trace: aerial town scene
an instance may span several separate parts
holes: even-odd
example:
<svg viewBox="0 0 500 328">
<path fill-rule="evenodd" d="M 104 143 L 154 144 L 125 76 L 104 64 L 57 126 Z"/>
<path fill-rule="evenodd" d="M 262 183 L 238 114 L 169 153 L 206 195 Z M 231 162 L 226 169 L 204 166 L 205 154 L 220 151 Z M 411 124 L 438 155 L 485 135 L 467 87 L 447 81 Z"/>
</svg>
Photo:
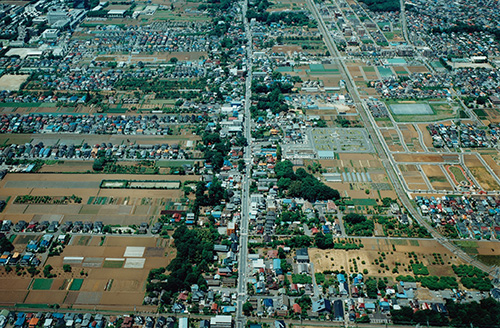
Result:
<svg viewBox="0 0 500 328">
<path fill-rule="evenodd" d="M 0 328 L 202 328 L 427 327 L 500 328 L 500 3 L 496 0 L 0 0 Z"/>
</svg>

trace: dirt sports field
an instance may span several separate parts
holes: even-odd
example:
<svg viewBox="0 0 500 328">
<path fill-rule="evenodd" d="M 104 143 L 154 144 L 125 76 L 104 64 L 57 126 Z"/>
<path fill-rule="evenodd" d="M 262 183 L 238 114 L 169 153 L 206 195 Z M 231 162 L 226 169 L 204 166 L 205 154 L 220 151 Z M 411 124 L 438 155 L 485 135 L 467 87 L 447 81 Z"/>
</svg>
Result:
<svg viewBox="0 0 500 328">
<path fill-rule="evenodd" d="M 0 78 L 0 90 L 3 91 L 18 91 L 22 83 L 26 81 L 29 76 L 30 75 L 12 75 L 8 74 L 1 77 Z"/>
<path fill-rule="evenodd" d="M 44 279 L 42 274 L 38 274 L 33 280 L 28 273 L 18 278 L 14 271 L 8 274 L 1 268 L 0 273 L 0 305 L 13 305 L 18 303 L 39 304 L 60 304 L 62 308 L 97 308 L 130 311 L 136 306 L 144 310 L 151 310 L 151 307 L 141 307 L 142 301 L 145 294 L 145 283 L 150 269 L 165 266 L 175 257 L 175 248 L 171 245 L 172 239 L 132 236 L 73 236 L 61 255 L 54 257 L 50 257 L 47 261 L 53 268 L 52 273 L 56 274 L 55 279 Z M 64 272 L 62 268 L 65 263 L 72 266 L 72 272 Z"/>
</svg>

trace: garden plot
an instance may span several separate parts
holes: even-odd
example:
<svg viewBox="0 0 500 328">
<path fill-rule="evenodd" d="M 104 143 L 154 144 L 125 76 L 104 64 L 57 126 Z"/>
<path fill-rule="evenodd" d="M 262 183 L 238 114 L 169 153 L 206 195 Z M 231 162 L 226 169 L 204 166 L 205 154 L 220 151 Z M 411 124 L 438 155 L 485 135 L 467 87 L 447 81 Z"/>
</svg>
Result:
<svg viewBox="0 0 500 328">
<path fill-rule="evenodd" d="M 146 259 L 142 258 L 127 258 L 123 267 L 125 269 L 143 269 L 145 264 Z"/>
<path fill-rule="evenodd" d="M 135 247 L 127 246 L 123 256 L 126 257 L 141 257 L 144 255 L 145 247 Z"/>
</svg>

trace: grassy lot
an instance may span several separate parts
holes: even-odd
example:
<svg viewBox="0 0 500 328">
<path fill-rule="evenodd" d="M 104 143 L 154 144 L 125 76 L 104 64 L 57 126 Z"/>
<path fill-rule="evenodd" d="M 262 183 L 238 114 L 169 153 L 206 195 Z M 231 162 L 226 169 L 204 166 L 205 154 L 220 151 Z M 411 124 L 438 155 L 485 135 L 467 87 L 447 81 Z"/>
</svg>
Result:
<svg viewBox="0 0 500 328">
<path fill-rule="evenodd" d="M 467 179 L 460 168 L 455 166 L 451 166 L 450 165 L 449 170 L 454 176 L 456 180 L 456 181 L 460 183 L 462 181 L 468 181 Z"/>
<path fill-rule="evenodd" d="M 417 122 L 436 121 L 446 119 L 451 119 L 457 116 L 454 112 L 452 106 L 441 99 L 423 101 L 403 100 L 389 100 L 384 100 L 395 121 L 400 122 Z M 390 109 L 390 104 L 428 104 L 431 108 L 434 114 L 412 115 L 414 114 L 402 115 L 395 115 Z"/>
</svg>

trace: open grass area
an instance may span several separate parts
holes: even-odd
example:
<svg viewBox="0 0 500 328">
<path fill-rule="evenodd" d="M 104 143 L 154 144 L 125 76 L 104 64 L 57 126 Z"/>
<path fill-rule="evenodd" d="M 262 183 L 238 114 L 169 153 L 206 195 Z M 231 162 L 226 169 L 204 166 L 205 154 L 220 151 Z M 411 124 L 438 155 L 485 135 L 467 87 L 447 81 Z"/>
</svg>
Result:
<svg viewBox="0 0 500 328">
<path fill-rule="evenodd" d="M 429 105 L 432 110 L 432 113 L 420 114 L 414 114 L 410 113 L 402 115 L 398 115 L 391 111 L 391 114 L 396 122 L 420 122 L 437 121 L 445 119 L 449 119 L 458 116 L 458 111 L 456 114 L 451 105 L 440 99 L 431 99 L 426 101 L 402 100 L 385 100 L 386 106 L 390 109 L 390 105 L 415 104 L 424 104 Z"/>
<path fill-rule="evenodd" d="M 450 165 L 449 170 L 453 175 L 454 176 L 456 181 L 458 182 L 467 181 L 467 179 L 460 168 L 455 166 L 451 166 Z"/>
<path fill-rule="evenodd" d="M 53 279 L 35 279 L 33 284 L 32 287 L 33 290 L 50 290 L 51 287 L 53 282 Z"/>
<path fill-rule="evenodd" d="M 352 199 L 352 201 L 353 205 L 366 206 L 376 206 L 377 204 L 377 203 L 374 199 L 368 198 L 366 199 Z"/>
</svg>

